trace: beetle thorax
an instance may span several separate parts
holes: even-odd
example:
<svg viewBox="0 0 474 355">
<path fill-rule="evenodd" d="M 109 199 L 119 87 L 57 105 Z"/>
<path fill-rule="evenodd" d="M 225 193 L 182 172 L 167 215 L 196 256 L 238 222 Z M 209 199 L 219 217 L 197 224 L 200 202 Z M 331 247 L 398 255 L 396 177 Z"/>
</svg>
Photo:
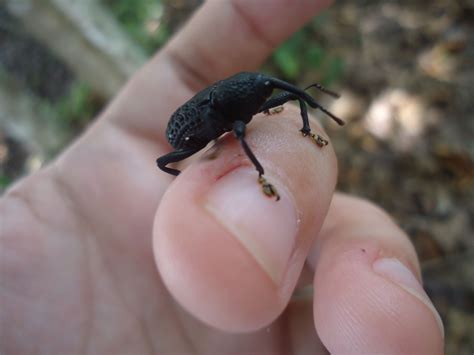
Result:
<svg viewBox="0 0 474 355">
<path fill-rule="evenodd" d="M 213 94 L 213 99 L 215 108 L 223 118 L 229 121 L 241 120 L 245 122 L 249 122 L 253 116 L 258 112 L 260 108 L 270 95 L 271 93 L 264 92 L 256 85 L 254 78 L 249 78 L 248 80 L 242 81 L 226 81 L 225 85 L 221 85 L 217 87 Z"/>
</svg>

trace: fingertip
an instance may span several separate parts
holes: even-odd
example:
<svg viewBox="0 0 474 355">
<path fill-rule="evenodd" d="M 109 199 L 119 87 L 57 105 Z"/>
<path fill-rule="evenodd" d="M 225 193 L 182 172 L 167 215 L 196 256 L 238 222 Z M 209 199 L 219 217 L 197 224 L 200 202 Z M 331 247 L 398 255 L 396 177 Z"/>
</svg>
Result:
<svg viewBox="0 0 474 355">
<path fill-rule="evenodd" d="M 220 150 L 209 159 L 204 158 L 193 163 L 172 183 L 163 197 L 155 219 L 154 234 L 154 252 L 160 274 L 169 291 L 180 304 L 195 316 L 210 325 L 227 331 L 240 332 L 258 329 L 270 323 L 283 311 L 289 300 L 297 282 L 313 239 L 324 220 L 336 181 L 337 167 L 332 147 L 321 148 L 300 135 L 301 118 L 296 110 L 285 107 L 285 113 L 268 120 L 261 119 L 251 123 L 246 140 L 265 169 L 265 179 L 277 188 L 280 200 L 266 196 L 255 169 L 236 140 L 231 136 L 224 137 Z"/>
<path fill-rule="evenodd" d="M 213 193 L 206 175 L 191 170 L 184 171 L 181 178 L 172 185 L 163 198 L 156 216 L 154 228 L 154 252 L 159 272 L 166 286 L 177 302 L 194 316 L 210 326 L 229 332 L 249 332 L 263 327 L 268 324 L 280 314 L 285 305 L 285 301 L 271 277 L 254 256 L 251 249 L 229 229 L 217 220 L 213 211 L 206 208 L 209 199 L 207 195 Z M 265 196 L 256 195 L 264 200 Z"/>
</svg>

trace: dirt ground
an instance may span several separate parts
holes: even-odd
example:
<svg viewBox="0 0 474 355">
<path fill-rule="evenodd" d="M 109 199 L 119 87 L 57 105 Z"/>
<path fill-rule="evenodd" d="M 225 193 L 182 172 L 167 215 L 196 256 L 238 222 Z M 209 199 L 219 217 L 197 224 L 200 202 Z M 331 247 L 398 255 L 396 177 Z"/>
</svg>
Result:
<svg viewBox="0 0 474 355">
<path fill-rule="evenodd" d="M 339 189 L 373 200 L 388 210 L 414 241 L 422 266 L 425 286 L 441 315 L 446 326 L 446 354 L 471 354 L 474 348 L 474 104 L 474 1 L 446 1 L 427 2 L 418 1 L 368 1 L 360 2 L 340 1 L 331 10 L 322 37 L 327 39 L 332 49 L 344 58 L 346 65 L 344 76 L 339 82 L 344 96 L 332 106 L 336 114 L 351 121 L 346 129 L 328 128 L 339 157 L 340 166 Z"/>
<path fill-rule="evenodd" d="M 349 123 L 342 129 L 328 122 L 326 127 L 339 157 L 339 190 L 365 197 L 376 202 L 388 211 L 413 240 L 422 265 L 425 287 L 444 321 L 447 354 L 472 354 L 474 350 L 474 38 L 474 0 L 398 1 L 367 1 L 339 1 L 326 13 L 324 22 L 312 39 L 332 54 L 344 59 L 344 71 L 332 89 L 340 91 L 342 96 L 340 100 L 324 102 L 328 108 Z M 2 168 L 14 177 L 23 172 L 28 155 L 21 143 L 5 136 L 0 141 L 0 161 Z M 307 68 L 300 82 L 310 82 L 317 75 Z M 0 45 L 12 40 L 11 36 L 5 36 L 0 27 Z M 69 86 L 70 76 L 66 69 L 62 74 Z M 8 65 L 10 59 L 0 56 L 0 63 Z M 40 86 L 41 94 L 51 89 Z M 11 72 L 17 71 L 19 67 L 12 65 Z M 4 151 L 10 149 L 8 161 Z M 27 77 L 28 73 L 20 70 L 20 74 Z M 185 18 L 180 12 L 179 21 Z M 34 63 L 25 67 L 35 68 Z"/>
</svg>

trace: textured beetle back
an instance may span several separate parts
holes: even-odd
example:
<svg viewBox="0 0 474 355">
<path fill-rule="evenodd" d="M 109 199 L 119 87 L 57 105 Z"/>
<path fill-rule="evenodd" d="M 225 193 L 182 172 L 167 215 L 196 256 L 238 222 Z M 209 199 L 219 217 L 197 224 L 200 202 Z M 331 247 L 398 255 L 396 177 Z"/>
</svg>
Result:
<svg viewBox="0 0 474 355">
<path fill-rule="evenodd" d="M 231 122 L 238 120 L 248 123 L 251 119 L 253 115 L 257 113 L 261 105 L 265 102 L 272 92 L 272 88 L 265 88 L 260 85 L 264 76 L 256 73 L 243 72 L 235 75 L 222 81 L 218 82 L 214 95 L 215 100 L 217 101 L 224 118 Z"/>
<path fill-rule="evenodd" d="M 191 134 L 197 131 L 203 123 L 201 116 L 200 108 L 193 104 L 189 103 L 180 107 L 171 117 L 166 130 L 166 136 L 169 142 L 174 148 L 179 149 L 186 145 L 186 137 Z"/>
</svg>

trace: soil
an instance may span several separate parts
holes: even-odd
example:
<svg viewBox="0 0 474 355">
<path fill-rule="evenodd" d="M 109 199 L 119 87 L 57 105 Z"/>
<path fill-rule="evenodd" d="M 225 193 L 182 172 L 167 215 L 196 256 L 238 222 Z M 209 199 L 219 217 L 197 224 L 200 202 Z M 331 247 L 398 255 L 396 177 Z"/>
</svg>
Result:
<svg viewBox="0 0 474 355">
<path fill-rule="evenodd" d="M 329 18 L 321 36 L 331 43 L 331 49 L 344 58 L 346 65 L 345 73 L 340 81 L 343 97 L 331 107 L 340 116 L 349 120 L 346 130 L 329 125 L 327 127 L 339 158 L 339 189 L 375 201 L 389 212 L 413 240 L 421 262 L 426 290 L 441 314 L 445 326 L 446 354 L 471 354 L 474 349 L 474 100 L 474 1 L 436 1 L 428 3 L 420 1 L 367 1 L 361 2 L 339 1 L 328 13 Z"/>
</svg>

